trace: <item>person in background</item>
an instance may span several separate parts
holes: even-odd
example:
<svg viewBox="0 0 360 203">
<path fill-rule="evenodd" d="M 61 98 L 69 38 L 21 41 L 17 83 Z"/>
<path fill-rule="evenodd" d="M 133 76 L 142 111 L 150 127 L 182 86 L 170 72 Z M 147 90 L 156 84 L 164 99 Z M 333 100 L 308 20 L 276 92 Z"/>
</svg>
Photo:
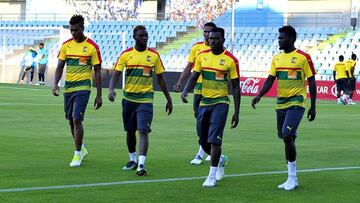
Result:
<svg viewBox="0 0 360 203">
<path fill-rule="evenodd" d="M 38 71 L 39 85 L 45 85 L 45 74 L 47 66 L 48 60 L 48 56 L 47 52 L 44 47 L 44 43 L 40 43 L 39 46 L 39 52 Z"/>
<path fill-rule="evenodd" d="M 23 58 L 25 67 L 20 83 L 21 84 L 23 84 L 27 73 L 30 72 L 30 80 L 29 84 L 32 84 L 36 63 L 35 61 L 37 56 L 37 52 L 35 51 L 34 47 L 30 47 L 28 51 L 25 54 Z"/>
</svg>

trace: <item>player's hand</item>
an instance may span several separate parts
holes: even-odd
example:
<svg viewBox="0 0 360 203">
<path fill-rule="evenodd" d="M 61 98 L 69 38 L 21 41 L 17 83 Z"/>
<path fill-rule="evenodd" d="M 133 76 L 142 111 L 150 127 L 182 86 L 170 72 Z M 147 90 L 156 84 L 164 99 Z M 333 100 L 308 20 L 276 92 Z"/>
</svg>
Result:
<svg viewBox="0 0 360 203">
<path fill-rule="evenodd" d="M 172 101 L 171 100 L 167 102 L 166 107 L 166 111 L 168 114 L 169 116 L 172 112 L 173 108 Z"/>
<path fill-rule="evenodd" d="M 60 94 L 60 90 L 59 86 L 55 85 L 57 86 L 53 86 L 52 91 L 53 95 L 55 96 L 59 96 Z"/>
<path fill-rule="evenodd" d="M 114 102 L 114 101 L 116 97 L 116 93 L 114 91 L 110 91 L 108 95 L 108 97 L 109 101 Z"/>
<path fill-rule="evenodd" d="M 102 99 L 100 95 L 98 98 L 98 95 L 95 99 L 94 104 L 95 110 L 99 109 L 102 105 Z"/>
<path fill-rule="evenodd" d="M 232 118 L 231 124 L 231 128 L 236 128 L 239 122 L 239 114 L 237 114 L 235 113 Z"/>
<path fill-rule="evenodd" d="M 181 98 L 184 103 L 188 103 L 187 96 L 188 98 L 188 92 L 184 90 L 181 95 Z"/>
<path fill-rule="evenodd" d="M 182 86 L 178 83 L 176 83 L 173 87 L 173 88 L 175 92 L 180 92 L 180 86 Z"/>
<path fill-rule="evenodd" d="M 260 101 L 260 97 L 258 96 L 257 96 L 252 99 L 252 103 L 251 104 L 253 109 L 256 109 L 255 105 Z"/>
<path fill-rule="evenodd" d="M 308 111 L 307 117 L 309 121 L 311 121 L 315 120 L 316 115 L 316 111 L 314 107 L 313 109 L 312 106 Z"/>
</svg>

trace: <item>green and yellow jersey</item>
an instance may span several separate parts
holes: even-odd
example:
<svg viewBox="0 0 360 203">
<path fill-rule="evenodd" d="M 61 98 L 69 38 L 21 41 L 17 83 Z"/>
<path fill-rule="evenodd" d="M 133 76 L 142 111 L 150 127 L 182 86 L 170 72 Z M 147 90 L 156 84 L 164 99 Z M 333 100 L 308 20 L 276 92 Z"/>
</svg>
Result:
<svg viewBox="0 0 360 203">
<path fill-rule="evenodd" d="M 343 78 L 347 78 L 346 69 L 347 71 L 346 63 L 344 62 L 338 62 L 334 65 L 334 69 L 333 69 L 336 73 L 336 80 L 343 79 Z"/>
<path fill-rule="evenodd" d="M 65 89 L 65 93 L 73 92 L 83 90 L 91 90 L 92 76 L 92 66 L 100 64 L 102 63 L 99 47 L 95 42 L 88 38 L 84 41 L 80 43 L 77 42 L 72 38 L 63 43 L 58 54 L 58 59 L 66 62 L 66 70 Z"/>
<path fill-rule="evenodd" d="M 306 105 L 307 90 L 306 86 L 305 79 L 314 76 L 316 73 L 310 55 L 300 50 L 297 49 L 290 53 L 283 52 L 274 56 L 272 61 L 271 68 L 269 74 L 277 78 L 278 82 L 278 88 L 277 92 L 278 96 L 277 101 L 277 108 L 282 109 L 287 108 L 293 106 L 298 106 L 305 107 Z"/>
<path fill-rule="evenodd" d="M 206 42 L 198 42 L 191 48 L 188 60 L 188 62 L 194 64 L 195 62 L 196 57 L 200 52 L 211 48 L 204 43 Z M 194 94 L 200 94 L 201 96 L 202 82 L 202 76 L 200 76 L 197 81 L 196 85 L 194 89 Z"/>
<path fill-rule="evenodd" d="M 142 52 L 137 51 L 136 49 L 132 47 L 122 52 L 115 65 L 115 70 L 120 71 L 126 70 L 125 73 L 125 87 L 123 91 L 124 99 L 135 102 L 142 103 L 152 103 L 154 91 L 153 90 L 153 71 L 156 74 L 160 74 L 164 72 L 164 67 L 159 54 L 154 49 L 148 48 Z"/>
<path fill-rule="evenodd" d="M 234 79 L 239 78 L 239 67 L 238 60 L 230 52 L 226 50 L 222 53 L 218 55 L 213 54 L 210 49 L 208 49 L 199 53 L 196 59 L 193 71 L 201 73 L 203 79 L 202 82 L 202 98 L 200 104 L 202 106 L 213 105 L 219 103 L 229 103 L 228 92 L 228 84 L 230 79 Z"/>
</svg>

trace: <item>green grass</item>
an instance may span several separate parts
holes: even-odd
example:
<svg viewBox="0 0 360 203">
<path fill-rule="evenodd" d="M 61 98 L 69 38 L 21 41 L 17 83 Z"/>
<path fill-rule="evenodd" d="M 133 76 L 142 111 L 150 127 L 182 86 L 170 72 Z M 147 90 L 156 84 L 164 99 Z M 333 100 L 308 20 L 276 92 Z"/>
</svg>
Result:
<svg viewBox="0 0 360 203">
<path fill-rule="evenodd" d="M 92 106 L 94 91 L 86 113 L 84 125 L 86 142 L 89 155 L 81 168 L 72 168 L 68 166 L 73 154 L 73 144 L 63 112 L 63 97 L 53 97 L 49 87 L 21 86 L 0 83 L 0 189 L 67 185 L 124 181 L 149 180 L 206 176 L 209 169 L 209 162 L 197 167 L 189 164 L 198 148 L 191 104 L 182 104 L 178 94 L 172 94 L 174 102 L 174 113 L 166 117 L 164 99 L 162 93 L 156 93 L 152 129 L 147 163 L 148 177 L 136 177 L 134 171 L 126 172 L 121 169 L 128 160 L 127 150 L 121 117 L 120 92 L 116 102 L 112 104 L 106 100 L 107 90 L 104 90 L 104 106 L 96 112 Z M 204 189 L 201 185 L 204 179 L 150 183 L 141 183 L 133 184 L 33 191 L 0 193 L 0 202 L 177 202 L 360 202 L 360 169 L 298 173 L 300 187 L 291 193 L 276 189 L 277 185 L 286 179 L 286 174 L 260 175 L 233 177 L 225 177 L 216 188 Z M 310 123 L 304 118 L 298 131 L 297 147 L 298 151 L 297 165 L 299 169 L 360 166 L 360 150 L 359 125 L 360 105 L 346 106 L 336 105 L 334 101 L 319 101 L 316 120 Z M 224 135 L 223 152 L 229 156 L 229 163 L 226 168 L 226 174 L 241 174 L 259 172 L 282 171 L 286 170 L 282 141 L 276 136 L 275 106 L 273 98 L 263 98 L 256 111 L 250 108 L 250 97 L 242 97 L 240 123 L 236 129 L 230 129 L 230 111 Z"/>
</svg>

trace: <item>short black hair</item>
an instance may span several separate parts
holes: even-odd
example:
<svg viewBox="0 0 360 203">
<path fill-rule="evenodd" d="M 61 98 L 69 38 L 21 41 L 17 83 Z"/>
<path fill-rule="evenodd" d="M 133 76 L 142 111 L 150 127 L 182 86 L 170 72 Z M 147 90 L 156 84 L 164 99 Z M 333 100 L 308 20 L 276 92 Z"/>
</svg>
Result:
<svg viewBox="0 0 360 203">
<path fill-rule="evenodd" d="M 133 30 L 133 35 L 136 35 L 136 32 L 139 30 L 146 30 L 146 27 L 142 25 L 137 25 Z"/>
<path fill-rule="evenodd" d="M 44 43 L 42 42 L 38 44 L 44 46 Z"/>
<path fill-rule="evenodd" d="M 205 23 L 203 27 L 208 26 L 212 27 L 213 28 L 217 28 L 216 24 L 212 22 L 208 22 L 206 23 Z"/>
<path fill-rule="evenodd" d="M 280 28 L 279 29 L 279 33 L 286 33 L 289 37 L 293 37 L 295 43 L 297 35 L 297 34 L 295 29 L 290 25 L 286 25 Z"/>
<path fill-rule="evenodd" d="M 210 31 L 213 32 L 220 32 L 221 33 L 223 38 L 225 38 L 225 30 L 223 28 L 217 27 L 215 28 L 214 28 Z"/>
<path fill-rule="evenodd" d="M 69 22 L 70 25 L 74 25 L 79 24 L 83 27 L 84 27 L 84 19 L 82 15 L 78 15 L 76 14 L 72 16 Z"/>
<path fill-rule="evenodd" d="M 340 61 L 343 61 L 344 60 L 344 56 L 342 55 L 340 55 L 339 58 Z"/>
<path fill-rule="evenodd" d="M 351 58 L 352 60 L 356 60 L 357 58 L 356 54 L 352 53 Z"/>
</svg>

